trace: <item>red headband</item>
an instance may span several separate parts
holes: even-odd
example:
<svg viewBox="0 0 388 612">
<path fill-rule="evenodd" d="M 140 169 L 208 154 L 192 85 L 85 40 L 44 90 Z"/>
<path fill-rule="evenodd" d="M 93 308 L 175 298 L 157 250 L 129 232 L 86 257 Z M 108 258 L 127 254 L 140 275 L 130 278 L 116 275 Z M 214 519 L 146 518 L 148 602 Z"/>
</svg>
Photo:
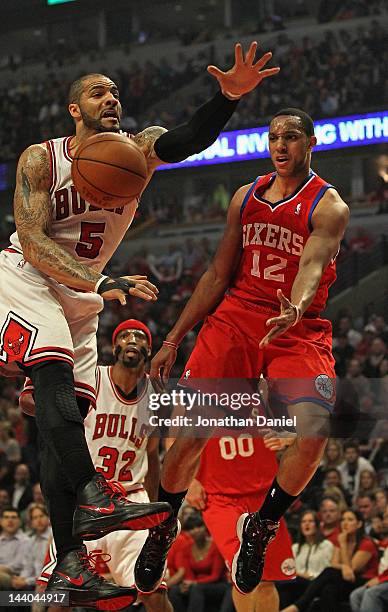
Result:
<svg viewBox="0 0 388 612">
<path fill-rule="evenodd" d="M 134 319 L 129 319 L 120 323 L 115 329 L 112 336 L 112 345 L 114 345 L 117 337 L 120 331 L 124 330 L 137 329 L 142 331 L 146 334 L 150 348 L 152 348 L 152 336 L 150 331 L 148 327 L 142 322 L 138 320 Z"/>
</svg>

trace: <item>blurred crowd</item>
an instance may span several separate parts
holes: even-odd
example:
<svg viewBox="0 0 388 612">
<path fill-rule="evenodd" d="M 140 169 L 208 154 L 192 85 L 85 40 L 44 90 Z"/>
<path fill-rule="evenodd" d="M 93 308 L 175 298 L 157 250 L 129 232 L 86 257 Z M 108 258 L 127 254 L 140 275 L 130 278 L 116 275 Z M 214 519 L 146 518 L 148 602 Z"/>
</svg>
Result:
<svg viewBox="0 0 388 612">
<path fill-rule="evenodd" d="M 276 108 L 298 105 L 315 118 L 353 113 L 383 107 L 388 101 L 388 81 L 386 77 L 386 30 L 377 20 L 372 20 L 368 27 L 359 27 L 354 33 L 344 28 L 337 32 L 328 29 L 323 36 L 316 39 L 307 35 L 298 41 L 285 31 L 267 44 L 274 53 L 274 60 L 282 67 L 278 77 L 267 81 L 260 89 L 247 97 L 234 114 L 226 129 L 250 127 L 266 123 Z M 163 57 L 142 64 L 129 59 L 127 68 L 119 68 L 111 75 L 119 84 L 124 112 L 122 128 L 134 134 L 150 125 L 161 125 L 170 128 L 184 121 L 205 98 L 214 85 L 204 70 L 208 64 L 217 63 L 223 66 L 231 65 L 232 57 L 219 58 L 210 43 L 206 50 L 200 51 L 192 60 L 181 50 L 173 60 Z M 73 127 L 66 109 L 69 80 L 62 76 L 60 70 L 48 69 L 40 79 L 14 81 L 0 87 L 0 162 L 16 158 L 25 147 L 32 143 L 72 133 Z M 181 89 L 198 77 L 202 77 L 195 92 L 186 93 Z M 174 94 L 174 105 L 158 104 Z"/>
</svg>

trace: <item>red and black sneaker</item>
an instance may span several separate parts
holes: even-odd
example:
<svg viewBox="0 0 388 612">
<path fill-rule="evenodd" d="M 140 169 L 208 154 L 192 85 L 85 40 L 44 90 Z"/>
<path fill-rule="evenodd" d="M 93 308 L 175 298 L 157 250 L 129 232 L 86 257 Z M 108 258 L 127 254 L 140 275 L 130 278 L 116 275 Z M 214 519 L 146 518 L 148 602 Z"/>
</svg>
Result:
<svg viewBox="0 0 388 612">
<path fill-rule="evenodd" d="M 97 539 L 113 531 L 126 529 L 131 530 L 140 530 L 152 528 L 169 518 L 172 512 L 171 506 L 165 502 L 143 503 L 130 502 L 125 496 L 127 491 L 117 482 L 109 482 L 100 474 L 96 474 L 82 489 L 78 495 L 78 504 L 74 513 L 73 522 L 73 535 L 87 541 Z"/>
<path fill-rule="evenodd" d="M 95 568 L 97 558 L 101 555 L 94 553 L 88 554 L 85 546 L 68 552 L 65 556 L 56 566 L 47 585 L 46 593 L 53 592 L 70 596 L 68 606 L 92 607 L 101 610 L 122 610 L 137 600 L 137 590 L 132 587 L 122 587 L 108 581 L 98 574 Z"/>
<path fill-rule="evenodd" d="M 238 537 L 240 542 L 240 546 L 232 561 L 231 577 L 234 584 L 238 591 L 243 594 L 247 594 L 253 591 L 259 584 L 261 580 L 263 572 L 266 552 L 268 545 L 275 537 L 280 523 L 267 519 L 260 519 L 259 512 L 253 513 L 245 513 L 240 516 L 237 522 L 236 528 Z"/>
</svg>

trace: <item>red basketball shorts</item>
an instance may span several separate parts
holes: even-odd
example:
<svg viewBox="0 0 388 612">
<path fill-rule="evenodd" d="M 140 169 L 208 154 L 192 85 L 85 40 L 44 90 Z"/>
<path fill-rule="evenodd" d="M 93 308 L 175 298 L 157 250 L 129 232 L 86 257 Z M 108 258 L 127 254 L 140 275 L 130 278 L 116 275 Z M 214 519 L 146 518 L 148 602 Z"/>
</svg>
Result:
<svg viewBox="0 0 388 612">
<path fill-rule="evenodd" d="M 302 402 L 310 402 L 332 410 L 335 399 L 335 384 L 334 359 L 331 352 L 332 340 L 331 323 L 327 320 L 316 318 L 305 318 L 261 350 L 258 345 L 269 330 L 265 322 L 277 313 L 269 308 L 247 304 L 231 296 L 226 296 L 214 313 L 208 316 L 199 334 L 194 348 L 186 365 L 180 384 L 185 386 L 203 388 L 197 384 L 204 379 L 233 379 L 237 380 L 256 379 L 261 373 L 267 380 L 270 392 L 270 399 L 279 399 L 283 404 L 290 405 Z M 204 385 L 208 391 L 211 385 L 210 381 Z"/>
<path fill-rule="evenodd" d="M 203 512 L 204 521 L 216 545 L 230 570 L 233 558 L 240 545 L 236 530 L 236 524 L 241 514 L 257 511 L 262 505 L 266 491 L 241 496 L 208 495 L 206 508 Z M 279 529 L 275 539 L 268 545 L 263 576 L 263 581 L 278 581 L 289 580 L 295 577 L 295 563 L 291 546 L 291 540 L 284 519 L 281 519 Z"/>
</svg>

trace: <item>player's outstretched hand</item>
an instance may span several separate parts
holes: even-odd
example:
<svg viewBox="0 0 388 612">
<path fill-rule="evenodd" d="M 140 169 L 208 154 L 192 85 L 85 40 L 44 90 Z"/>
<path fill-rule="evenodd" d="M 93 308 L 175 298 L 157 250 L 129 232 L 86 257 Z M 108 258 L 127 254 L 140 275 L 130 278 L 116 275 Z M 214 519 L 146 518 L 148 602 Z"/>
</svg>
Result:
<svg viewBox="0 0 388 612">
<path fill-rule="evenodd" d="M 126 296 L 129 295 L 148 301 L 155 301 L 159 292 L 156 286 L 147 280 L 147 277 L 142 275 L 134 275 L 132 276 L 123 276 L 116 279 L 109 278 L 104 280 L 99 287 L 98 292 L 105 300 L 111 300 L 118 299 L 122 305 L 126 305 Z"/>
<path fill-rule="evenodd" d="M 277 294 L 280 304 L 280 315 L 276 317 L 271 318 L 266 321 L 266 326 L 273 326 L 267 335 L 260 341 L 259 347 L 262 348 L 269 344 L 274 339 L 282 334 L 299 320 L 300 316 L 300 309 L 290 301 L 283 293 L 281 289 L 277 289 Z"/>
<path fill-rule="evenodd" d="M 163 345 L 153 358 L 151 361 L 150 376 L 153 383 L 157 387 L 164 389 L 168 381 L 171 369 L 176 360 L 177 354 L 177 350 L 170 346 Z"/>
<path fill-rule="evenodd" d="M 244 58 L 242 46 L 239 42 L 235 46 L 235 62 L 232 68 L 225 72 L 213 65 L 208 66 L 207 71 L 216 78 L 223 93 L 237 98 L 251 91 L 265 78 L 275 75 L 280 71 L 280 67 L 275 67 L 262 70 L 262 69 L 272 57 L 272 52 L 265 53 L 258 61 L 254 61 L 258 44 L 255 40 L 250 46 Z"/>
<path fill-rule="evenodd" d="M 202 485 L 198 480 L 194 479 L 191 484 L 184 500 L 191 506 L 197 509 L 203 511 L 206 507 L 206 494 L 205 490 Z"/>
</svg>

